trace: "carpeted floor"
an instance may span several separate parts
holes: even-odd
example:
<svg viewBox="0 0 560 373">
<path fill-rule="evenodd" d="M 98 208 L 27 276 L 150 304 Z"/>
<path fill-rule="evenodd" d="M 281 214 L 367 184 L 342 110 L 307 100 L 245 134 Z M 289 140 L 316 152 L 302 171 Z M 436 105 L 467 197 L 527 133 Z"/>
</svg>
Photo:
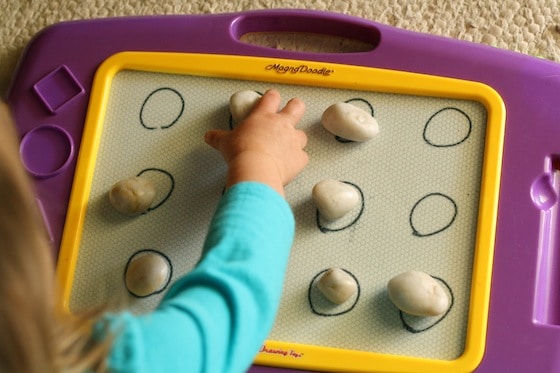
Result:
<svg viewBox="0 0 560 373">
<path fill-rule="evenodd" d="M 333 11 L 360 17 L 401 28 L 485 44 L 560 62 L 560 5 L 558 0 L 377 0 L 316 0 L 240 0 L 235 2 L 215 0 L 97 0 L 86 1 L 69 0 L 0 0 L 0 8 L 3 12 L 0 28 L 0 96 L 4 95 L 21 52 L 32 36 L 47 25 L 67 20 L 120 16 L 163 14 L 198 14 L 219 13 L 270 8 L 302 8 Z"/>
</svg>

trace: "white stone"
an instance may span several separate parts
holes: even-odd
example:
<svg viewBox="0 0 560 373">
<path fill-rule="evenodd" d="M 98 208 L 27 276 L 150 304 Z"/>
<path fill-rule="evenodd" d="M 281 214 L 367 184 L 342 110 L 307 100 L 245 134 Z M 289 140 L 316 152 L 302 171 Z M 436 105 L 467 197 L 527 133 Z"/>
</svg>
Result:
<svg viewBox="0 0 560 373">
<path fill-rule="evenodd" d="M 133 294 L 140 297 L 147 296 L 163 289 L 167 283 L 170 272 L 169 264 L 165 258 L 156 253 L 149 252 L 143 253 L 132 259 L 127 268 L 125 276 L 125 281 L 127 289 Z"/>
<path fill-rule="evenodd" d="M 118 211 L 126 215 L 137 215 L 147 211 L 153 202 L 156 196 L 156 188 L 152 181 L 144 177 L 137 176 L 122 180 L 113 185 L 113 186 L 109 192 L 109 199 L 112 206 Z"/>
<path fill-rule="evenodd" d="M 352 297 L 358 291 L 357 283 L 353 277 L 345 271 L 339 268 L 331 268 L 324 273 L 318 281 L 316 285 L 319 291 L 330 301 L 337 304 L 342 304 Z"/>
<path fill-rule="evenodd" d="M 360 202 L 360 196 L 355 187 L 340 181 L 332 179 L 327 179 L 317 183 L 313 188 L 312 193 L 312 197 L 317 208 L 322 216 L 329 220 L 336 220 L 341 218 L 356 207 Z"/>
<path fill-rule="evenodd" d="M 243 90 L 235 93 L 231 96 L 229 102 L 230 112 L 235 122 L 240 122 L 244 120 L 250 113 L 258 101 L 262 97 L 259 93 L 249 90 Z"/>
<path fill-rule="evenodd" d="M 396 307 L 408 314 L 418 316 L 437 316 L 446 312 L 449 307 L 449 297 L 439 282 L 428 274 L 420 271 L 409 271 L 400 274 L 392 278 L 388 283 L 387 288 L 389 297 Z"/>
<path fill-rule="evenodd" d="M 375 118 L 369 113 L 356 106 L 349 103 L 339 102 L 328 107 L 323 113 L 321 122 L 325 129 L 335 135 L 347 140 L 361 142 L 369 140 L 379 133 L 379 127 Z"/>
</svg>

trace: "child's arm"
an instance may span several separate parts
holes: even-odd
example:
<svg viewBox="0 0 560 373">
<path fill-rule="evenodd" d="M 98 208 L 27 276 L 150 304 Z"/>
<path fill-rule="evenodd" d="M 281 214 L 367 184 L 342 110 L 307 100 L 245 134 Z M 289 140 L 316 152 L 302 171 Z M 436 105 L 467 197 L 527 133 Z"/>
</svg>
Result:
<svg viewBox="0 0 560 373">
<path fill-rule="evenodd" d="M 293 179 L 307 163 L 307 156 L 303 149 L 306 143 L 306 135 L 294 127 L 303 114 L 304 104 L 298 99 L 291 100 L 282 111 L 277 112 L 281 96 L 275 91 L 269 91 L 263 97 L 250 116 L 233 131 L 210 131 L 206 136 L 206 142 L 221 151 L 228 165 L 227 189 L 214 215 L 203 250 L 203 258 L 194 270 L 174 283 L 157 309 L 152 313 L 138 317 L 127 313 L 115 316 L 112 325 L 117 331 L 122 327 L 108 361 L 111 369 L 116 372 L 160 372 L 177 371 L 202 372 L 243 372 L 248 368 L 271 329 L 280 302 L 285 272 L 294 235 L 295 223 L 292 211 L 283 197 L 283 186 Z"/>
</svg>

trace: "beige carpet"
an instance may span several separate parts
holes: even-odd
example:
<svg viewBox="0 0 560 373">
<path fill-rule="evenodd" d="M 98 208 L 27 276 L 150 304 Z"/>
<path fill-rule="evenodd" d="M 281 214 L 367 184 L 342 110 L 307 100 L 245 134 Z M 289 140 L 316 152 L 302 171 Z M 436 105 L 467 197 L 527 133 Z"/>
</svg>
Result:
<svg viewBox="0 0 560 373">
<path fill-rule="evenodd" d="M 0 96 L 4 95 L 18 59 L 23 48 L 34 34 L 48 25 L 67 20 L 120 16 L 164 14 L 198 14 L 219 13 L 268 8 L 301 8 L 332 11 L 360 17 L 401 28 L 491 45 L 560 62 L 560 1 L 556 0 L 364 0 L 242 0 L 235 1 L 217 0 L 89 0 L 85 1 L 71 0 L 0 0 L 2 15 L 0 25 Z"/>
</svg>

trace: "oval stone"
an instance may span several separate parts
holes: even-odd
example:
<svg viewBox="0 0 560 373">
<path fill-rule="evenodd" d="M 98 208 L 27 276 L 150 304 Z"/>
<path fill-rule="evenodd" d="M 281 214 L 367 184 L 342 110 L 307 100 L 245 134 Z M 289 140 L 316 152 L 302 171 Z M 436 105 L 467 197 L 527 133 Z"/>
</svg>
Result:
<svg viewBox="0 0 560 373">
<path fill-rule="evenodd" d="M 109 200 L 112 206 L 118 211 L 126 215 L 138 215 L 148 210 L 156 197 L 156 189 L 154 183 L 150 180 L 141 176 L 137 176 L 122 180 L 113 185 L 109 192 Z"/>
<path fill-rule="evenodd" d="M 336 220 L 341 218 L 356 207 L 360 201 L 360 194 L 353 186 L 337 180 L 331 179 L 327 179 L 317 183 L 313 188 L 312 193 L 312 197 L 317 208 L 322 216 L 329 220 Z"/>
<path fill-rule="evenodd" d="M 392 278 L 388 283 L 387 288 L 389 297 L 395 306 L 407 314 L 418 316 L 437 316 L 443 314 L 449 307 L 449 297 L 438 281 L 428 274 L 420 271 L 407 271 Z"/>
<path fill-rule="evenodd" d="M 317 288 L 328 300 L 336 304 L 342 304 L 352 297 L 358 291 L 358 286 L 354 278 L 350 274 L 339 268 L 331 268 L 325 272 L 317 282 Z"/>
<path fill-rule="evenodd" d="M 133 294 L 139 297 L 145 297 L 163 289 L 167 283 L 170 273 L 170 269 L 169 264 L 165 258 L 158 254 L 150 252 L 138 256 L 132 259 L 126 270 L 125 281 L 127 289 Z"/>
<path fill-rule="evenodd" d="M 255 91 L 249 90 L 243 90 L 235 93 L 231 96 L 229 102 L 230 112 L 235 122 L 240 122 L 244 120 L 250 113 L 255 105 L 261 97 L 261 95 Z"/>
<path fill-rule="evenodd" d="M 339 102 L 328 107 L 323 113 L 321 121 L 324 128 L 333 134 L 347 140 L 361 142 L 369 140 L 379 133 L 379 127 L 375 118 L 367 112 L 356 106 L 349 103 Z"/>
</svg>

